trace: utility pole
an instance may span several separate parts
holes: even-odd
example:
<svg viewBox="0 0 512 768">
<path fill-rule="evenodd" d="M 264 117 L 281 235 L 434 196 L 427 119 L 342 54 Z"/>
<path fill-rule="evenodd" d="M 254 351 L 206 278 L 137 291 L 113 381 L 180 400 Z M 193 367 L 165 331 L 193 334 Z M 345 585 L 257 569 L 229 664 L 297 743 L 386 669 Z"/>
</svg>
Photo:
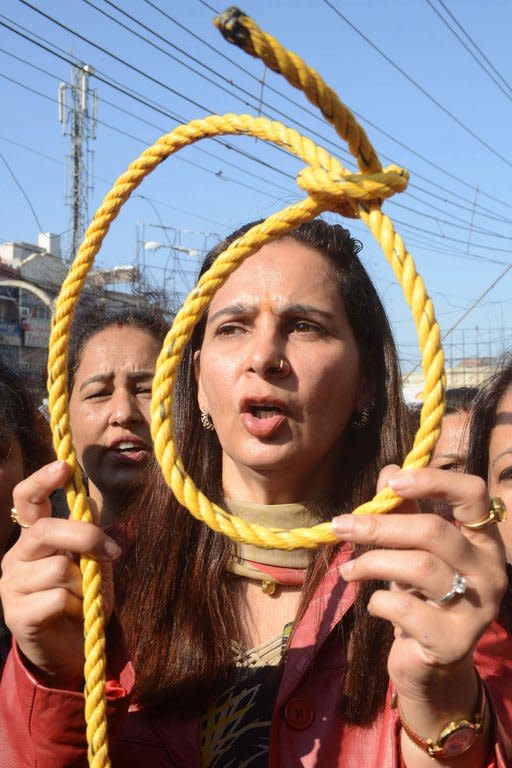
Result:
<svg viewBox="0 0 512 768">
<path fill-rule="evenodd" d="M 69 135 L 71 140 L 71 153 L 66 159 L 65 203 L 70 207 L 70 236 L 69 261 L 74 260 L 88 222 L 88 204 L 92 189 L 92 166 L 93 154 L 89 147 L 89 141 L 96 139 L 97 109 L 97 101 L 96 90 L 89 90 L 89 77 L 94 74 L 93 66 L 86 64 L 71 66 L 70 84 L 60 83 L 58 92 L 59 120 L 62 125 L 64 135 Z M 68 89 L 70 106 L 67 106 Z"/>
</svg>

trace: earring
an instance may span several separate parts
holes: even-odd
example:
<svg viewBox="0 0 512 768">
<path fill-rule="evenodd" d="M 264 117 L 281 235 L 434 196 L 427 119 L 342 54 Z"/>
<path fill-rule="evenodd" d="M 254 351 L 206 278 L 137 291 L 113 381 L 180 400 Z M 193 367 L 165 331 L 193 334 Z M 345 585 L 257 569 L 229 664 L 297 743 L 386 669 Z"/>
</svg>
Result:
<svg viewBox="0 0 512 768">
<path fill-rule="evenodd" d="M 208 412 L 205 408 L 200 408 L 201 417 L 200 415 L 201 424 L 203 428 L 210 431 L 214 431 L 215 429 L 214 425 Z"/>
<path fill-rule="evenodd" d="M 352 422 L 354 427 L 358 430 L 362 430 L 366 428 L 369 422 L 371 412 L 369 408 L 364 408 L 359 412 L 354 414 Z"/>
</svg>

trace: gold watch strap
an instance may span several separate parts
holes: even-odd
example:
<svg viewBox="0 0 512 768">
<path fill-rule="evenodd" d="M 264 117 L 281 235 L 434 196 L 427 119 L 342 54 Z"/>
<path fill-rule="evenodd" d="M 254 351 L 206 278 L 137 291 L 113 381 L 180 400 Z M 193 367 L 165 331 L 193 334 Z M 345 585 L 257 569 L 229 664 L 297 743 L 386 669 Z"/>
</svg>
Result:
<svg viewBox="0 0 512 768">
<path fill-rule="evenodd" d="M 407 722 L 404 717 L 399 704 L 398 696 L 396 696 L 395 704 L 398 710 L 401 726 L 409 738 L 419 747 L 431 757 L 442 759 L 444 750 L 442 743 L 447 734 L 454 731 L 458 728 L 466 727 L 472 729 L 477 736 L 483 729 L 487 703 L 485 689 L 482 681 L 476 669 L 475 668 L 478 684 L 478 694 L 477 711 L 473 716 L 473 720 L 463 719 L 451 721 L 442 728 L 436 741 L 429 739 L 424 739 L 417 733 L 412 728 Z M 460 752 L 461 754 L 471 747 L 471 745 Z"/>
</svg>

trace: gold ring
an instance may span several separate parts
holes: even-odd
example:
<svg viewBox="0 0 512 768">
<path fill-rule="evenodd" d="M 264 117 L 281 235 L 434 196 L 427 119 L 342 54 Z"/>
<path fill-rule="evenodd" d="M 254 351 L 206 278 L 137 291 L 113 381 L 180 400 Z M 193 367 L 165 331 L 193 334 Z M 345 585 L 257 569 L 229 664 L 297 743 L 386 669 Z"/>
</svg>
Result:
<svg viewBox="0 0 512 768">
<path fill-rule="evenodd" d="M 15 507 L 12 507 L 10 513 L 10 518 L 13 522 L 17 524 L 22 528 L 29 528 L 30 524 L 25 523 L 21 521 L 18 515 L 17 511 Z"/>
<path fill-rule="evenodd" d="M 490 508 L 487 516 L 473 522 L 461 522 L 461 525 L 470 530 L 479 530 L 490 524 L 495 524 L 504 521 L 507 517 L 507 509 L 503 501 L 500 497 L 492 497 L 490 501 Z"/>
</svg>

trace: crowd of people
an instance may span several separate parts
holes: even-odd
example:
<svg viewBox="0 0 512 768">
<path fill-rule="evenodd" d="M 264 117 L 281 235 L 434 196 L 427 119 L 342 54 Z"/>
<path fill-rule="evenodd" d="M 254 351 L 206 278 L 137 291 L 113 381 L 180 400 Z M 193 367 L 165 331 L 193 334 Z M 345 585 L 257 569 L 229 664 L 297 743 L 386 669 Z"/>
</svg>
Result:
<svg viewBox="0 0 512 768">
<path fill-rule="evenodd" d="M 296 768 L 431 768 L 505 768 L 512 766 L 512 518 L 505 519 L 505 507 L 512 507 L 512 358 L 479 390 L 448 391 L 441 435 L 428 468 L 408 472 L 399 469 L 413 439 L 414 420 L 403 398 L 397 353 L 384 308 L 358 257 L 360 246 L 343 227 L 315 220 L 262 247 L 228 277 L 195 329 L 177 373 L 173 420 L 179 452 L 195 484 L 227 512 L 267 527 L 293 529 L 331 520 L 338 543 L 313 550 L 275 550 L 232 542 L 194 519 L 167 488 L 152 453 L 149 420 L 151 383 L 166 327 L 156 313 L 140 309 L 91 313 L 75 319 L 69 353 L 70 420 L 74 442 L 98 524 L 68 521 L 62 487 L 71 472 L 65 462 L 53 461 L 48 430 L 16 374 L 0 366 L 0 551 L 3 555 L 0 585 L 0 768 L 68 768 L 87 765 L 84 713 L 82 590 L 78 556 L 85 552 L 101 561 L 107 628 L 109 747 L 113 768 Z M 387 485 L 404 500 L 399 508 L 387 515 L 353 517 L 352 510 Z M 229 244 L 249 232 L 248 223 L 208 253 L 203 273 Z"/>
</svg>

